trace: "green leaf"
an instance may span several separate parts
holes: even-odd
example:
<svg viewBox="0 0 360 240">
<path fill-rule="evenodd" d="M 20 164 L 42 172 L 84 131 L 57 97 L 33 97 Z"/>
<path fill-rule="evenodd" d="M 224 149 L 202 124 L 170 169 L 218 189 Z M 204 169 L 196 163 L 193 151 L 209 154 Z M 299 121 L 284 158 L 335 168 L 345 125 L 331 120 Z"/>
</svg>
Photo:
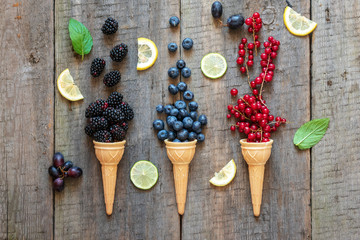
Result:
<svg viewBox="0 0 360 240">
<path fill-rule="evenodd" d="M 93 45 L 93 40 L 91 35 L 88 29 L 80 22 L 72 18 L 69 21 L 69 27 L 68 25 L 70 36 L 70 37 L 72 41 L 73 48 L 75 52 L 82 56 L 82 61 L 84 57 L 84 55 L 88 54 L 91 50 Z"/>
<path fill-rule="evenodd" d="M 307 149 L 312 147 L 320 141 L 325 134 L 329 124 L 329 118 L 325 118 L 321 119 L 315 119 L 308 122 L 303 125 L 299 128 L 295 134 L 293 141 L 294 143 L 298 148 L 302 150 Z"/>
</svg>

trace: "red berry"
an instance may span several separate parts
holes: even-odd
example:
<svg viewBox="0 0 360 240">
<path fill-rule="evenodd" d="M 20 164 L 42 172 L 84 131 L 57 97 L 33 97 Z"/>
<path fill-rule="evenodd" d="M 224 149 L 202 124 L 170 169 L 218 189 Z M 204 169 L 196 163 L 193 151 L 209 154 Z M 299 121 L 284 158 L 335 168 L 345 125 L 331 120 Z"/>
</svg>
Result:
<svg viewBox="0 0 360 240">
<path fill-rule="evenodd" d="M 256 77 L 258 78 L 255 78 L 255 83 L 258 85 L 262 83 L 262 79 L 260 77 Z"/>
<path fill-rule="evenodd" d="M 227 108 L 230 112 L 233 108 L 233 105 L 228 105 Z"/>
<path fill-rule="evenodd" d="M 285 123 L 286 123 L 287 120 L 284 118 L 282 118 L 282 122 Z"/>
<path fill-rule="evenodd" d="M 264 42 L 263 44 L 265 48 L 269 47 L 270 45 L 270 43 L 268 42 Z"/>
<path fill-rule="evenodd" d="M 252 111 L 252 109 L 248 107 L 245 109 L 245 114 L 249 116 L 251 115 Z"/>
<path fill-rule="evenodd" d="M 253 43 L 249 43 L 247 47 L 249 48 L 247 49 L 251 49 L 250 50 L 254 48 L 254 44 Z"/>
<path fill-rule="evenodd" d="M 260 14 L 257 12 L 256 11 L 253 15 L 253 16 L 255 19 L 260 17 Z"/>
<path fill-rule="evenodd" d="M 238 62 L 236 63 L 240 65 L 244 63 L 244 58 L 240 57 L 235 61 Z M 240 51 L 241 51 L 241 50 L 240 49 Z"/>
<path fill-rule="evenodd" d="M 252 33 L 253 32 L 253 28 L 251 27 L 249 27 L 248 30 L 248 32 Z"/>
<path fill-rule="evenodd" d="M 254 56 L 253 55 L 249 55 L 248 58 L 249 60 L 253 60 Z"/>
<path fill-rule="evenodd" d="M 272 50 L 276 52 L 278 50 L 278 46 L 277 45 L 273 45 L 275 46 L 272 46 Z"/>
<path fill-rule="evenodd" d="M 261 44 L 260 41 L 255 41 L 255 45 L 256 47 L 260 47 Z M 257 36 L 257 35 L 256 34 L 256 36 Z"/>
<path fill-rule="evenodd" d="M 262 58 L 260 59 L 267 60 L 268 56 L 266 53 L 262 53 L 260 57 Z"/>
<path fill-rule="evenodd" d="M 277 55 L 276 52 L 271 52 L 270 56 L 272 57 L 270 58 L 274 58 L 272 59 L 276 58 Z"/>
<path fill-rule="evenodd" d="M 240 122 L 238 126 L 239 126 L 240 129 L 244 129 L 245 125 L 245 123 L 244 122 Z"/>
<path fill-rule="evenodd" d="M 253 50 L 250 50 L 248 51 L 249 55 L 253 55 Z"/>
<path fill-rule="evenodd" d="M 254 95 L 258 95 L 259 93 L 258 89 L 253 89 L 253 93 Z"/>
<path fill-rule="evenodd" d="M 254 39 L 257 40 L 258 40 L 259 35 L 258 37 L 258 35 L 254 35 Z"/>
<path fill-rule="evenodd" d="M 256 120 L 256 119 L 255 115 L 251 115 L 250 117 L 250 121 L 255 122 Z"/>
<path fill-rule="evenodd" d="M 281 121 L 281 116 L 280 118 L 279 116 L 275 118 L 276 123 L 277 122 Z"/>
<path fill-rule="evenodd" d="M 240 106 L 236 105 L 233 107 L 235 110 L 239 110 L 239 107 Z"/>
<path fill-rule="evenodd" d="M 268 119 L 270 122 L 274 120 L 274 116 L 273 115 L 269 115 Z"/>
<path fill-rule="evenodd" d="M 259 128 L 254 124 L 252 124 L 250 128 L 251 129 L 255 131 Z"/>
<path fill-rule="evenodd" d="M 269 114 L 269 109 L 266 107 L 265 106 L 262 110 L 262 113 L 265 114 Z"/>
<path fill-rule="evenodd" d="M 270 48 L 266 48 L 265 51 L 266 54 L 270 54 L 271 53 L 271 49 Z"/>
<path fill-rule="evenodd" d="M 254 96 L 250 96 L 252 97 L 249 97 L 248 103 L 251 104 L 256 102 L 256 98 Z"/>
<path fill-rule="evenodd" d="M 246 73 L 246 69 L 243 65 L 241 68 L 240 66 L 240 72 L 242 73 Z"/>
<path fill-rule="evenodd" d="M 251 132 L 250 128 L 247 126 L 245 126 L 244 129 L 244 133 L 247 135 Z"/>
<path fill-rule="evenodd" d="M 268 118 L 268 114 L 267 113 L 263 113 L 262 115 L 264 120 L 268 121 L 267 120 Z"/>
<path fill-rule="evenodd" d="M 230 128 L 231 131 L 235 131 L 236 129 L 236 128 L 233 124 Z"/>
<path fill-rule="evenodd" d="M 235 112 L 235 110 L 233 109 L 229 112 L 233 115 Z"/>
<path fill-rule="evenodd" d="M 249 127 L 250 126 L 249 122 L 245 122 L 245 127 Z"/>
<path fill-rule="evenodd" d="M 265 75 L 265 73 L 261 72 L 263 73 L 260 73 L 259 77 L 262 79 L 264 79 Z"/>
<path fill-rule="evenodd" d="M 264 138 L 270 138 L 270 136 L 271 136 L 269 132 L 264 132 L 263 135 Z"/>
<path fill-rule="evenodd" d="M 269 36 L 268 39 L 269 43 L 270 41 L 271 43 L 274 38 L 271 36 Z"/>
<path fill-rule="evenodd" d="M 264 138 L 263 137 L 262 142 L 268 142 L 271 141 L 267 138 Z"/>
<path fill-rule="evenodd" d="M 261 139 L 262 135 L 260 132 L 256 132 L 256 139 Z"/>
<path fill-rule="evenodd" d="M 257 121 L 261 121 L 263 117 L 261 113 L 257 113 L 255 116 Z"/>
<path fill-rule="evenodd" d="M 240 113 L 239 112 L 235 112 L 234 115 L 235 118 L 239 118 L 240 117 Z"/>
<path fill-rule="evenodd" d="M 257 29 L 260 30 L 262 26 L 262 23 L 257 23 Z"/>
<path fill-rule="evenodd" d="M 249 133 L 248 135 L 248 139 L 253 140 L 256 138 L 255 134 L 253 133 Z"/>
<path fill-rule="evenodd" d="M 238 94 L 238 90 L 236 88 L 232 88 L 234 89 L 231 89 L 230 93 L 232 96 L 236 96 Z"/>
<path fill-rule="evenodd" d="M 248 60 L 247 63 L 248 66 L 253 66 L 253 61 L 252 60 Z"/>
<path fill-rule="evenodd" d="M 243 103 L 242 99 L 238 99 L 237 102 L 239 104 Z"/>
<path fill-rule="evenodd" d="M 276 43 L 276 45 L 280 46 L 278 45 L 280 45 L 280 41 L 277 40 Z"/>
<path fill-rule="evenodd" d="M 268 71 L 267 73 L 272 76 L 274 75 L 273 71 Z"/>
<path fill-rule="evenodd" d="M 274 125 L 276 126 L 274 127 L 279 127 L 280 125 L 279 121 L 278 123 L 277 121 Z"/>
<path fill-rule="evenodd" d="M 268 125 L 267 125 L 263 127 L 264 132 L 270 132 L 271 131 L 271 127 Z"/>
<path fill-rule="evenodd" d="M 262 69 L 262 73 L 263 71 L 265 73 L 267 70 L 266 66 L 265 68 L 264 66 Z"/>
<path fill-rule="evenodd" d="M 271 69 L 271 71 L 275 70 L 275 65 L 273 63 L 269 63 L 268 67 L 270 71 Z"/>
<path fill-rule="evenodd" d="M 240 49 L 238 52 L 238 55 L 241 57 L 245 56 L 245 52 L 246 53 L 244 49 Z"/>
<path fill-rule="evenodd" d="M 257 104 L 256 103 L 252 103 L 251 106 L 251 107 L 253 110 L 257 110 Z"/>
<path fill-rule="evenodd" d="M 242 49 L 244 49 L 244 44 L 240 43 L 242 44 L 239 44 L 239 50 Z"/>
<path fill-rule="evenodd" d="M 255 81 L 251 81 L 250 84 L 251 88 L 255 88 L 256 86 L 256 85 Z"/>
<path fill-rule="evenodd" d="M 239 119 L 241 121 L 245 121 L 246 120 L 245 116 L 241 115 Z"/>
<path fill-rule="evenodd" d="M 238 107 L 239 105 L 239 110 L 242 111 L 244 111 L 246 107 L 246 104 L 244 103 L 239 103 Z"/>
<path fill-rule="evenodd" d="M 277 129 L 278 128 L 274 126 L 275 127 L 270 128 L 272 129 L 270 130 L 275 132 Z"/>
<path fill-rule="evenodd" d="M 231 118 L 231 114 L 227 114 L 227 118 L 230 119 Z"/>
<path fill-rule="evenodd" d="M 266 121 L 268 120 L 263 119 L 261 120 L 259 125 L 262 127 L 265 127 L 268 122 Z"/>
<path fill-rule="evenodd" d="M 247 43 L 247 39 L 246 38 L 242 38 L 241 41 L 241 43 L 246 44 Z"/>
<path fill-rule="evenodd" d="M 251 25 L 253 21 L 252 20 L 251 18 L 247 18 L 245 21 L 245 24 L 249 26 Z"/>
<path fill-rule="evenodd" d="M 272 76 L 269 74 L 268 73 L 265 77 L 265 81 L 269 82 L 272 81 Z"/>
<path fill-rule="evenodd" d="M 255 20 L 257 24 L 262 23 L 262 22 L 261 18 L 258 18 Z"/>
<path fill-rule="evenodd" d="M 263 67 L 267 67 L 267 63 L 268 65 L 267 61 L 263 60 L 260 62 L 260 65 Z"/>
</svg>

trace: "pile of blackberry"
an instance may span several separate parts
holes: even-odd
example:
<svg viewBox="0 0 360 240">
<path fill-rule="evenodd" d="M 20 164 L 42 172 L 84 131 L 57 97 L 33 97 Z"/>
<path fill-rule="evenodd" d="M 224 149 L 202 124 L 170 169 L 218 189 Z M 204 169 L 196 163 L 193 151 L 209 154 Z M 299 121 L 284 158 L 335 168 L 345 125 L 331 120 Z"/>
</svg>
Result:
<svg viewBox="0 0 360 240">
<path fill-rule="evenodd" d="M 106 101 L 105 100 L 99 99 L 89 105 L 85 112 L 85 117 L 89 118 L 89 122 L 85 128 L 85 132 L 88 136 L 93 137 L 94 140 L 98 142 L 115 142 L 124 140 L 128 129 L 128 121 L 131 121 L 134 117 L 134 113 L 132 109 L 128 103 L 123 101 L 123 97 L 121 93 L 117 92 L 112 92 Z"/>
</svg>

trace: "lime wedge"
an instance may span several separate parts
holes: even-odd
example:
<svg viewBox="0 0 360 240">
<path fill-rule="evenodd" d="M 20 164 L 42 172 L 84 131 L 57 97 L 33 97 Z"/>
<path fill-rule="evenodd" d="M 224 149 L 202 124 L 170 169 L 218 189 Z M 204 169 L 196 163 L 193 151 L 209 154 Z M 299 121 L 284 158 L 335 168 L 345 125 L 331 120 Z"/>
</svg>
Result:
<svg viewBox="0 0 360 240">
<path fill-rule="evenodd" d="M 217 53 L 209 53 L 202 58 L 201 63 L 201 69 L 204 75 L 209 78 L 214 79 L 216 79 L 222 77 L 225 73 L 227 69 L 227 63 L 225 58 L 221 55 Z"/>
<path fill-rule="evenodd" d="M 228 163 L 217 173 L 216 172 L 214 177 L 210 179 L 210 183 L 216 186 L 224 186 L 230 183 L 234 178 L 236 174 L 236 166 L 234 161 L 233 159 Z"/>
<path fill-rule="evenodd" d="M 156 183 L 158 179 L 158 172 L 157 168 L 154 164 L 149 161 L 145 160 L 140 160 L 134 164 L 130 171 L 130 178 L 133 184 L 138 188 L 143 190 L 147 190 L 153 187 Z"/>
</svg>

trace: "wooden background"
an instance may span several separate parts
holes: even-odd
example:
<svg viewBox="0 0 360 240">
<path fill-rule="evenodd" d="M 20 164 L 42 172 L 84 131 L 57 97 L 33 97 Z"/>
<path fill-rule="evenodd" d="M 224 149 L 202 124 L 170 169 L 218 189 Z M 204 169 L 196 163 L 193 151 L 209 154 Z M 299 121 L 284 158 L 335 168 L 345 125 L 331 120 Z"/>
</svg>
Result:
<svg viewBox="0 0 360 240">
<path fill-rule="evenodd" d="M 271 137 L 275 140 L 271 158 L 266 166 L 261 215 L 258 219 L 253 217 L 247 168 L 240 152 L 239 135 L 231 134 L 226 117 L 226 107 L 232 100 L 228 92 L 235 86 L 242 95 L 248 91 L 247 82 L 236 67 L 237 46 L 242 36 L 251 37 L 244 29 L 234 31 L 217 27 L 210 13 L 211 1 L 203 0 L 88 0 L 46 0 L 29 1 L 1 0 L 0 13 L 0 155 L 0 239 L 252 239 L 360 239 L 360 222 L 359 105 L 360 38 L 359 33 L 360 1 L 312 0 L 293 1 L 294 9 L 311 18 L 319 24 L 312 36 L 295 37 L 286 30 L 282 18 L 285 2 L 278 0 L 253 1 L 223 0 L 223 20 L 233 14 L 241 13 L 246 16 L 259 11 L 265 24 L 259 36 L 262 41 L 271 35 L 281 41 L 274 81 L 265 88 L 265 96 L 273 114 L 285 117 L 291 122 Z M 169 80 L 166 70 L 182 58 L 192 70 L 192 77 L 186 81 L 200 106 L 199 112 L 207 114 L 209 120 L 205 143 L 199 145 L 190 169 L 186 210 L 182 218 L 177 213 L 171 164 L 166 155 L 164 144 L 157 141 L 151 122 L 157 117 L 155 105 L 175 101 L 167 92 L 167 85 L 183 79 Z M 135 110 L 135 118 L 131 123 L 124 156 L 119 165 L 114 210 L 112 217 L 106 216 L 99 163 L 96 159 L 91 141 L 83 132 L 86 120 L 84 114 L 86 106 L 98 97 L 105 98 L 114 90 L 120 90 Z M 61 151 L 68 160 L 83 168 L 85 174 L 79 179 L 66 181 L 65 191 L 54 194 L 47 171 L 54 151 Z M 330 126 L 323 140 L 311 150 L 300 151 L 293 146 L 292 139 L 297 128 L 309 119 L 330 117 Z M 150 191 L 140 191 L 130 183 L 129 168 L 140 159 L 151 160 L 159 168 L 159 182 Z M 67 28 L 69 17 L 82 21 L 92 34 L 94 41 L 93 51 L 83 59 L 73 52 Z M 202 75 L 199 67 L 201 57 L 210 52 L 219 52 L 227 58 L 229 69 L 221 80 L 209 80 Z M 69 68 L 86 100 L 71 104 L 61 97 L 55 85 L 56 78 L 65 68 Z M 158 45 L 159 59 L 152 68 L 143 72 L 136 71 L 138 37 L 148 37 Z M 94 57 L 103 57 L 108 61 L 106 70 L 119 69 L 122 74 L 122 82 L 112 89 L 106 89 L 100 78 L 91 78 L 89 72 L 91 62 Z M 233 157 L 238 167 L 237 175 L 233 182 L 224 188 L 215 188 L 208 183 L 209 178 Z M 118 64 L 110 61 L 109 52 L 114 45 L 125 42 L 130 50 L 125 60 Z M 120 22 L 120 30 L 113 36 L 104 36 L 100 30 L 103 21 L 111 15 Z M 169 54 L 167 44 L 174 41 L 179 45 L 186 36 L 195 40 L 192 51 L 185 51 L 181 48 L 174 54 Z M 181 25 L 175 29 L 169 28 L 168 19 L 173 15 L 181 17 Z M 257 63 L 253 75 L 260 70 Z"/>
</svg>

